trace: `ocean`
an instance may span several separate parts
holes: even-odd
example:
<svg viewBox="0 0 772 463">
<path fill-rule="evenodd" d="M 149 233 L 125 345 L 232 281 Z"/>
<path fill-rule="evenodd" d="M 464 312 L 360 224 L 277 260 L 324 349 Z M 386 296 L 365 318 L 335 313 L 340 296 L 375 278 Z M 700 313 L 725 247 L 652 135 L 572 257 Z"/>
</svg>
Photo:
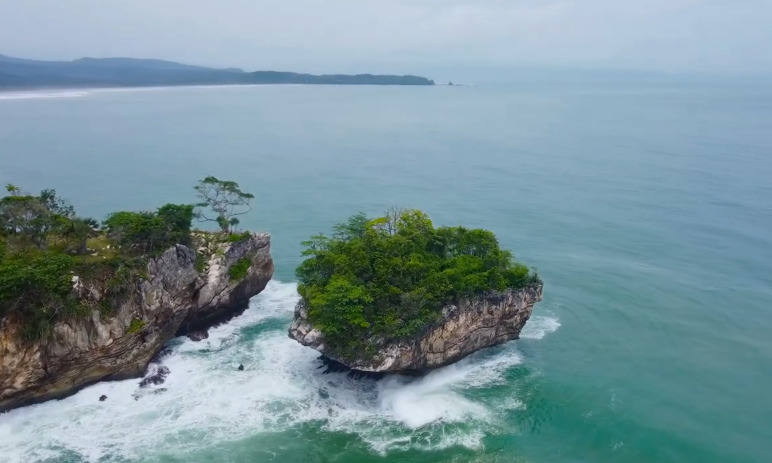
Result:
<svg viewBox="0 0 772 463">
<path fill-rule="evenodd" d="M 0 462 L 404 462 L 636 463 L 641 462 L 767 462 L 772 456 L 772 229 L 772 86 L 736 83 L 691 83 L 687 80 L 669 82 L 582 81 L 572 84 L 539 81 L 465 87 L 378 87 L 278 86 L 173 88 L 0 93 L 0 180 L 33 191 L 53 187 L 83 215 L 103 219 L 110 211 L 152 209 L 168 202 L 195 202 L 193 185 L 207 174 L 234 180 L 257 197 L 252 212 L 241 219 L 244 228 L 272 233 L 275 279 L 242 316 L 213 330 L 203 343 L 177 338 L 162 363 L 172 370 L 165 385 L 140 393 L 137 380 L 99 383 L 67 398 L 0 414 Z M 420 208 L 438 224 L 489 228 L 518 259 L 539 270 L 546 292 L 518 341 L 484 351 L 419 378 L 354 379 L 342 374 L 323 374 L 315 352 L 289 339 L 286 333 L 297 298 L 294 270 L 301 260 L 301 241 L 360 211 L 375 215 L 391 206 Z"/>
</svg>

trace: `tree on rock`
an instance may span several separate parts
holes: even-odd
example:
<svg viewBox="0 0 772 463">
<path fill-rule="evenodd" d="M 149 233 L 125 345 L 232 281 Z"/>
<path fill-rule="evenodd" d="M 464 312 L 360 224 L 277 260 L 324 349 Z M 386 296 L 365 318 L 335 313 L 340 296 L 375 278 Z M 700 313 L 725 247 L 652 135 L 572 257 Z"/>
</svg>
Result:
<svg viewBox="0 0 772 463">
<path fill-rule="evenodd" d="M 55 190 L 43 190 L 39 196 L 34 196 L 24 193 L 16 186 L 8 184 L 5 190 L 10 194 L 0 198 L 0 235 L 13 235 L 42 249 L 48 244 L 48 237 L 67 225 L 75 217 L 74 208 L 65 201 L 58 197 Z"/>
<path fill-rule="evenodd" d="M 200 180 L 195 189 L 202 202 L 197 204 L 196 217 L 201 221 L 209 221 L 216 222 L 224 233 L 229 233 L 233 227 L 239 224 L 239 220 L 235 216 L 246 214 L 251 210 L 250 202 L 255 196 L 241 190 L 239 184 L 233 181 L 220 180 L 212 175 Z M 206 208 L 211 209 L 212 213 L 208 212 Z"/>
</svg>

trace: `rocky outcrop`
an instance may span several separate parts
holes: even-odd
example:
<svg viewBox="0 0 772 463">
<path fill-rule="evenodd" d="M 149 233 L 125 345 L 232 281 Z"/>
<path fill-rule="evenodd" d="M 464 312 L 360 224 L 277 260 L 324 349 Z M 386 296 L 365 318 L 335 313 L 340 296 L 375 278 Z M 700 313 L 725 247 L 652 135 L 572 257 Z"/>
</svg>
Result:
<svg viewBox="0 0 772 463">
<path fill-rule="evenodd" d="M 301 300 L 296 307 L 294 320 L 289 330 L 289 336 L 304 345 L 316 349 L 326 357 L 357 371 L 382 373 L 393 372 L 420 373 L 455 362 L 479 350 L 517 339 L 521 330 L 531 315 L 534 305 L 542 299 L 542 285 L 538 284 L 522 289 L 491 293 L 480 297 L 462 300 L 458 304 L 444 307 L 441 320 L 418 337 L 405 341 L 392 341 L 380 339 L 370 339 L 371 343 L 376 347 L 377 355 L 372 358 L 343 359 L 336 357 L 332 348 L 325 344 L 324 335 L 309 323 L 305 301 Z"/>
<path fill-rule="evenodd" d="M 146 272 L 133 289 L 112 303 L 112 312 L 106 317 L 96 309 L 87 317 L 73 318 L 55 323 L 50 335 L 39 341 L 30 343 L 22 338 L 20 324 L 10 316 L 0 321 L 0 411 L 69 395 L 86 386 L 102 380 L 124 379 L 142 376 L 151 360 L 172 337 L 196 330 L 205 330 L 214 323 L 227 319 L 247 307 L 249 298 L 263 290 L 273 274 L 273 263 L 270 253 L 270 235 L 254 234 L 236 243 L 207 242 L 198 236 L 196 250 L 179 244 L 148 262 Z M 80 297 L 99 301 L 103 294 L 74 277 L 74 286 Z M 246 258 L 250 264 L 246 276 L 237 280 L 230 276 L 230 267 Z M 208 257 L 202 268 L 201 261 L 197 262 L 197 253 Z"/>
</svg>

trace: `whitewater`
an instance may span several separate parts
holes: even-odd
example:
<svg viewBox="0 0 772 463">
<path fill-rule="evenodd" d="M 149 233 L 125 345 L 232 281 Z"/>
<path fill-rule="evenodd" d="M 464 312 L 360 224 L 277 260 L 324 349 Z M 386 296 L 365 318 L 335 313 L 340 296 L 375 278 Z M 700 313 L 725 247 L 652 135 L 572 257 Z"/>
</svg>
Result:
<svg viewBox="0 0 772 463">
<path fill-rule="evenodd" d="M 325 430 L 355 434 L 377 453 L 414 448 L 433 450 L 459 445 L 478 449 L 485 434 L 500 432 L 500 414 L 524 407 L 515 394 L 498 401 L 469 397 L 469 391 L 504 384 L 507 370 L 525 361 L 515 342 L 487 350 L 418 378 L 389 376 L 381 380 L 355 379 L 341 373 L 324 374 L 316 352 L 287 338 L 286 330 L 299 297 L 294 283 L 273 282 L 250 303 L 250 308 L 240 317 L 210 330 L 210 337 L 200 343 L 177 337 L 150 370 L 162 365 L 172 370 L 165 383 L 140 390 L 139 379 L 98 383 L 64 400 L 52 401 L 12 411 L 0 416 L 0 461 L 17 462 L 57 461 L 61 458 L 82 462 L 144 460 L 155 455 L 193 453 L 213 444 L 242 439 L 256 434 L 283 431 L 310 422 L 321 423 Z M 523 331 L 522 338 L 539 339 L 559 328 L 560 322 L 552 316 L 535 315 Z M 108 397 L 104 403 L 97 400 L 104 394 Z"/>
</svg>

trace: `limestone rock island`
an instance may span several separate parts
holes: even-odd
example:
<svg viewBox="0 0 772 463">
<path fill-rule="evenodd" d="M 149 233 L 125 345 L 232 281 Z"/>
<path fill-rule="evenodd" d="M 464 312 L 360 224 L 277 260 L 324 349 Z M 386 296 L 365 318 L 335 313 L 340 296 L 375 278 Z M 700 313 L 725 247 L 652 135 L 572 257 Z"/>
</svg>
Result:
<svg viewBox="0 0 772 463">
<path fill-rule="evenodd" d="M 420 373 L 455 362 L 478 350 L 516 339 L 532 312 L 534 305 L 542 299 L 543 282 L 524 265 L 515 262 L 511 253 L 501 249 L 494 234 L 485 230 L 472 230 L 461 227 L 434 227 L 428 217 L 420 211 L 392 211 L 383 217 L 371 219 L 361 214 L 336 227 L 331 237 L 319 235 L 304 243 L 306 259 L 297 270 L 301 297 L 288 335 L 302 344 L 318 350 L 327 358 L 357 371 L 380 373 L 395 372 Z"/>
<path fill-rule="evenodd" d="M 191 220 L 204 212 L 194 212 L 195 205 L 168 204 L 152 212 L 113 212 L 101 226 L 94 220 L 75 216 L 74 208 L 57 197 L 52 189 L 32 196 L 9 184 L 8 195 L 0 199 L 0 411 L 67 396 L 97 381 L 141 377 L 152 359 L 172 337 L 206 329 L 244 310 L 250 298 L 263 290 L 275 270 L 270 253 L 270 235 L 232 231 L 238 220 L 228 215 L 235 209 L 229 205 L 225 217 L 215 209 L 210 215 L 222 228 L 215 232 L 191 230 Z M 246 204 L 251 196 L 240 191 L 237 184 L 210 177 L 202 190 L 218 189 L 217 199 Z"/>
</svg>

